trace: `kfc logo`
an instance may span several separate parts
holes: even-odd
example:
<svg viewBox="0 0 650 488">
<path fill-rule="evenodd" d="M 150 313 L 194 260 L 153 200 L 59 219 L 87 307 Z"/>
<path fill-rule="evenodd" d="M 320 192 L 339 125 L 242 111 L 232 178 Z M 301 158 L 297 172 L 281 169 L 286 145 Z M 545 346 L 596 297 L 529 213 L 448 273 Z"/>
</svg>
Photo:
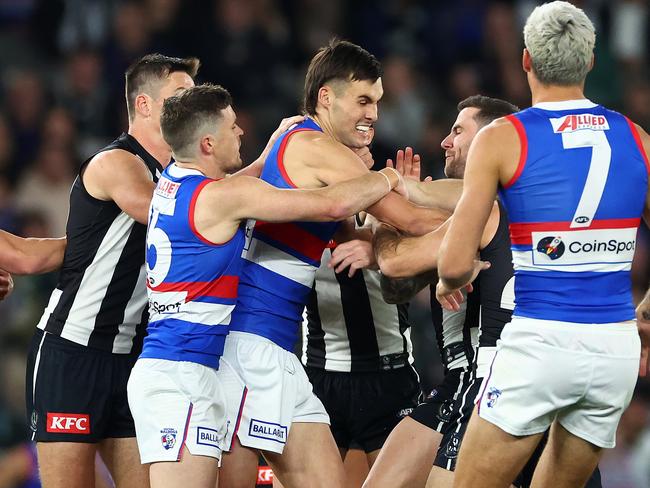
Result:
<svg viewBox="0 0 650 488">
<path fill-rule="evenodd" d="M 89 415 L 85 414 L 55 413 L 47 412 L 47 432 L 54 433 L 91 434 L 90 430 Z"/>
</svg>

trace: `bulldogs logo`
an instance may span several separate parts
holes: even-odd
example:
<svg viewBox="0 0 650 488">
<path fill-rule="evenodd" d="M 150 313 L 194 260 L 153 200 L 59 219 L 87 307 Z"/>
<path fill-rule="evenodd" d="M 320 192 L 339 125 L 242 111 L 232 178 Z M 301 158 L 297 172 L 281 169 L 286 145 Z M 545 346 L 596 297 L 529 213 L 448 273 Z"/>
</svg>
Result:
<svg viewBox="0 0 650 488">
<path fill-rule="evenodd" d="M 486 396 L 487 400 L 487 404 L 486 402 L 488 408 L 493 408 L 500 395 L 502 394 L 502 391 L 494 387 L 490 387 Z"/>
<path fill-rule="evenodd" d="M 170 428 L 165 428 L 160 431 L 162 435 L 161 438 L 161 443 L 165 450 L 168 450 L 173 448 L 176 442 L 177 430 Z"/>
</svg>

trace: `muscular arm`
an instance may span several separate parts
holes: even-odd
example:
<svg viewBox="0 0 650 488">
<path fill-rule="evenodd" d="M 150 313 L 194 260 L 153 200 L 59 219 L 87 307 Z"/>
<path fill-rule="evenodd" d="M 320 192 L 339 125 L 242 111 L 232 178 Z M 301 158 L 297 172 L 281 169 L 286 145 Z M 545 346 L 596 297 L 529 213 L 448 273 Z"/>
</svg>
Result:
<svg viewBox="0 0 650 488">
<path fill-rule="evenodd" d="M 0 268 L 15 274 L 39 274 L 49 272 L 60 267 L 62 263 L 66 244 L 66 238 L 22 238 L 4 231 L 0 231 Z"/>
<path fill-rule="evenodd" d="M 431 181 L 421 181 L 407 180 L 407 185 L 409 192 L 409 200 L 414 204 L 427 207 L 434 207 L 447 212 L 453 212 L 461 196 L 463 187 L 463 181 L 459 179 L 440 179 Z"/>
<path fill-rule="evenodd" d="M 449 229 L 440 247 L 438 270 L 441 284 L 449 290 L 457 289 L 472 281 L 473 274 L 479 271 L 475 262 L 476 251 L 479 247 L 482 234 L 494 203 L 497 187 L 500 181 L 509 181 L 506 177 L 512 175 L 519 157 L 520 147 L 518 137 L 513 126 L 506 120 L 500 119 L 479 132 L 470 147 L 464 181 L 463 193 L 459 202 Z"/>
<path fill-rule="evenodd" d="M 311 188 L 329 185 L 365 174 L 369 171 L 358 156 L 353 151 L 321 134 L 308 132 L 295 134 L 287 145 L 284 156 L 285 168 L 297 187 Z M 419 207 L 411 203 L 396 193 L 390 193 L 381 200 L 368 208 L 368 212 L 379 220 L 390 224 L 410 234 L 421 235 L 436 228 L 447 217 L 437 209 Z"/>
<path fill-rule="evenodd" d="M 391 304 L 398 304 L 405 303 L 411 300 L 423 289 L 427 286 L 437 281 L 437 272 L 432 270 L 413 277 L 397 279 L 398 278 L 390 278 L 382 273 L 380 282 L 382 295 L 385 302 Z"/>
<path fill-rule="evenodd" d="M 401 180 L 394 171 L 383 170 L 382 174 L 376 173 L 369 174 L 320 189 L 307 189 L 289 190 L 276 188 L 259 179 L 247 177 L 242 177 L 214 182 L 207 185 L 198 196 L 195 213 L 195 222 L 200 232 L 209 239 L 219 242 L 226 240 L 230 237 L 241 220 L 250 218 L 272 222 L 288 222 L 298 220 L 323 221 L 338 221 L 353 215 L 383 196 L 399 184 Z"/>
<path fill-rule="evenodd" d="M 155 186 L 149 171 L 143 162 L 136 156 L 126 151 L 119 149 L 99 153 L 89 162 L 82 175 L 84 185 L 89 193 L 95 198 L 106 201 L 114 201 L 120 209 L 141 224 L 147 224 L 149 207 Z"/>
</svg>

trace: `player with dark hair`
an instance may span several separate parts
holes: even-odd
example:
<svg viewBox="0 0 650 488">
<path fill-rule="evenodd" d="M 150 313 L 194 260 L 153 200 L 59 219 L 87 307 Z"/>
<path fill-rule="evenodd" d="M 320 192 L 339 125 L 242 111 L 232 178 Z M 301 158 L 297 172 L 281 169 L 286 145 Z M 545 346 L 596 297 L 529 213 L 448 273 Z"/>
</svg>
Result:
<svg viewBox="0 0 650 488">
<path fill-rule="evenodd" d="M 522 64 L 531 90 L 533 107 L 496 121 L 477 134 L 468 157 L 463 193 L 448 231 L 439 249 L 437 298 L 446 309 L 457 309 L 461 290 L 486 264 L 476 260 L 476 252 L 497 191 L 509 217 L 515 280 L 515 306 L 512 321 L 505 326 L 460 449 L 455 482 L 457 487 L 506 487 L 512 482 L 550 427 L 549 439 L 533 476 L 532 485 L 560 487 L 583 486 L 595 468 L 604 448 L 614 448 L 617 424 L 631 399 L 638 373 L 646 374 L 650 328 L 640 308 L 636 318 L 632 301 L 630 271 L 640 218 L 650 219 L 649 136 L 624 116 L 584 98 L 584 84 L 594 60 L 595 28 L 584 12 L 568 2 L 556 1 L 535 8 L 525 24 Z"/>
</svg>

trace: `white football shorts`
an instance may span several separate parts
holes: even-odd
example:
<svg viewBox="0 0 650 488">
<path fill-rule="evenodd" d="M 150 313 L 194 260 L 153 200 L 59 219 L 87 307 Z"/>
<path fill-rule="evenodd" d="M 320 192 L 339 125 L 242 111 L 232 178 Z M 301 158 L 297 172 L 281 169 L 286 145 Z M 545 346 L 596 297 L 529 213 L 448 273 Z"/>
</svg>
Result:
<svg viewBox="0 0 650 488">
<path fill-rule="evenodd" d="M 329 417 L 322 403 L 315 395 L 302 365 L 296 355 L 287 351 L 266 338 L 245 332 L 231 332 L 227 337 L 222 358 L 231 365 L 236 375 L 242 379 L 246 387 L 246 394 L 240 409 L 240 414 L 234 431 L 243 446 L 279 453 L 283 451 L 293 422 L 325 423 L 329 425 Z M 238 398 L 237 389 L 227 392 L 228 401 L 232 403 Z"/>
<path fill-rule="evenodd" d="M 135 423 L 137 440 L 142 464 L 148 463 L 180 460 L 182 448 L 184 444 L 192 455 L 210 456 L 220 460 L 223 447 L 230 445 L 238 411 L 244 392 L 243 383 L 224 360 L 220 360 L 219 370 L 192 362 L 145 358 L 140 358 L 135 364 L 128 383 L 128 401 Z M 228 405 L 226 400 L 226 391 L 230 392 L 234 398 L 238 391 L 239 399 Z"/>
<path fill-rule="evenodd" d="M 637 379 L 640 355 L 640 341 L 635 322 L 600 324 L 583 324 L 514 317 L 503 330 L 491 367 L 477 399 L 479 416 L 515 436 L 529 435 L 545 431 L 555 419 L 572 434 L 602 448 L 615 447 L 615 434 L 620 417 L 630 402 Z"/>
</svg>

